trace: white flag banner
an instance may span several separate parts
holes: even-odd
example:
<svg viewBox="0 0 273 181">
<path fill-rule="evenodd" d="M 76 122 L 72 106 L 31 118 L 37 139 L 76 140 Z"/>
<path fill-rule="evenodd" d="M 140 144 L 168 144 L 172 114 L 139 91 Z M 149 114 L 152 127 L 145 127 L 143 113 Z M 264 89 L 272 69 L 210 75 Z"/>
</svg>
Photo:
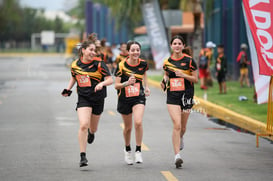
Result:
<svg viewBox="0 0 273 181">
<path fill-rule="evenodd" d="M 164 60 L 170 56 L 169 45 L 167 38 L 165 27 L 163 22 L 158 2 L 157 0 L 146 0 L 142 5 L 142 9 L 144 21 L 146 26 L 147 32 L 149 39 L 151 47 L 153 57 L 156 65 L 156 69 L 162 69 L 163 64 Z"/>
</svg>

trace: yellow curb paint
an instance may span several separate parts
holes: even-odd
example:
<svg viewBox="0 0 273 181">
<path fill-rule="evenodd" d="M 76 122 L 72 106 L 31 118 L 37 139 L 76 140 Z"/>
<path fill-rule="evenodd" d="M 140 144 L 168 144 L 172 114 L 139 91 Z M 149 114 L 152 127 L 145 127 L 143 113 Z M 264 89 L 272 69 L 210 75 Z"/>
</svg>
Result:
<svg viewBox="0 0 273 181">
<path fill-rule="evenodd" d="M 226 122 L 233 124 L 239 127 L 247 130 L 254 133 L 258 133 L 263 132 L 266 130 L 266 126 L 265 124 L 261 122 L 246 116 L 242 115 L 223 107 L 210 102 L 205 100 L 201 98 L 195 97 L 195 99 L 199 103 L 192 108 L 198 111 L 199 109 L 204 110 L 205 110 L 206 114 L 211 115 L 225 121 Z"/>
<path fill-rule="evenodd" d="M 143 151 L 149 151 L 150 149 L 146 146 L 148 145 L 145 145 L 142 141 L 141 148 Z"/>
<path fill-rule="evenodd" d="M 116 116 L 116 113 L 110 110 L 108 110 L 108 114 L 114 116 Z"/>
<path fill-rule="evenodd" d="M 123 130 L 124 128 L 124 123 L 120 123 L 120 126 Z"/>
<path fill-rule="evenodd" d="M 210 115 L 218 118 L 224 121 L 232 124 L 249 131 L 256 134 L 263 133 L 267 132 L 266 131 L 266 124 L 259 121 L 246 116 L 240 114 L 223 107 L 210 102 L 201 98 L 195 96 L 194 99 L 199 103 L 196 105 L 194 105 L 193 109 L 197 111 L 195 112 L 205 113 L 206 115 Z M 160 83 L 160 82 L 149 79 L 148 80 L 149 85 L 153 86 L 157 88 L 161 88 Z M 273 137 L 267 137 L 268 139 L 273 140 Z"/>
<path fill-rule="evenodd" d="M 161 171 L 161 174 L 165 177 L 167 181 L 178 181 L 178 179 L 169 171 Z"/>
<path fill-rule="evenodd" d="M 160 82 L 155 81 L 150 79 L 148 79 L 148 84 L 152 86 L 157 88 L 161 88 Z"/>
<path fill-rule="evenodd" d="M 142 142 L 141 149 L 144 151 L 149 151 L 150 150 L 149 147 Z M 123 130 L 124 128 L 124 123 L 120 123 L 120 126 Z"/>
</svg>

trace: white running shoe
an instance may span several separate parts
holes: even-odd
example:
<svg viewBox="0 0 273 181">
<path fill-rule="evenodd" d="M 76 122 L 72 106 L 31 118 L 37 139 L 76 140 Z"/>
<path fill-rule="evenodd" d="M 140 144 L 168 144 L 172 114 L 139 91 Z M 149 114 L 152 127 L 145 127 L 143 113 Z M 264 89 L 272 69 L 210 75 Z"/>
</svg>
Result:
<svg viewBox="0 0 273 181">
<path fill-rule="evenodd" d="M 133 162 L 132 155 L 131 151 L 128 152 L 124 150 L 125 156 L 125 162 L 129 165 L 133 165 Z"/>
<path fill-rule="evenodd" d="M 141 152 L 137 151 L 135 154 L 135 162 L 141 164 L 139 163 L 143 163 L 142 154 Z"/>
<path fill-rule="evenodd" d="M 184 140 L 182 136 L 180 139 L 180 150 L 183 150 L 184 148 Z"/>
<path fill-rule="evenodd" d="M 175 162 L 176 168 L 181 168 L 182 167 L 183 161 L 180 155 L 181 154 L 177 154 L 176 156 L 175 154 Z"/>
</svg>

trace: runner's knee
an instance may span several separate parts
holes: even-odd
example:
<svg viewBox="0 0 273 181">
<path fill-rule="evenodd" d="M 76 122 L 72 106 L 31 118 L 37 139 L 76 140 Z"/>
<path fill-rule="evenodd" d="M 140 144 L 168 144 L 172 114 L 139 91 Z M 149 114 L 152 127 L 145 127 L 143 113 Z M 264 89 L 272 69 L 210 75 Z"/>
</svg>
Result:
<svg viewBox="0 0 273 181">
<path fill-rule="evenodd" d="M 89 125 L 87 124 L 89 123 L 81 123 L 80 126 L 80 130 L 82 131 L 86 131 L 87 130 Z"/>
<path fill-rule="evenodd" d="M 180 133 L 181 129 L 181 125 L 179 124 L 174 124 L 173 128 L 175 131 L 179 131 Z"/>
<path fill-rule="evenodd" d="M 135 129 L 141 128 L 142 126 L 142 121 L 136 121 L 135 124 Z"/>
<path fill-rule="evenodd" d="M 132 129 L 132 126 L 125 126 L 124 131 L 126 133 L 130 133 Z"/>
</svg>

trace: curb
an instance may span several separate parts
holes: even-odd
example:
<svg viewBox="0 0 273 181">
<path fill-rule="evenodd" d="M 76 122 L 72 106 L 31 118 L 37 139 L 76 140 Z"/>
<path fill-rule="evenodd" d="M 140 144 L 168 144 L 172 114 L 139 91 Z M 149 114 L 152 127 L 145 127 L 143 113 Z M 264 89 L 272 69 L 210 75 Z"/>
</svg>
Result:
<svg viewBox="0 0 273 181">
<path fill-rule="evenodd" d="M 266 133 L 266 124 L 259 121 L 246 116 L 240 114 L 223 107 L 210 102 L 203 99 L 195 96 L 195 99 L 197 103 L 193 108 L 199 112 L 204 112 L 209 115 L 211 115 L 224 121 L 230 123 L 239 127 L 255 134 L 264 133 Z M 161 88 L 159 82 L 149 79 L 148 78 L 148 83 L 153 86 L 157 88 Z M 273 137 L 265 137 L 271 140 L 273 140 Z"/>
</svg>

